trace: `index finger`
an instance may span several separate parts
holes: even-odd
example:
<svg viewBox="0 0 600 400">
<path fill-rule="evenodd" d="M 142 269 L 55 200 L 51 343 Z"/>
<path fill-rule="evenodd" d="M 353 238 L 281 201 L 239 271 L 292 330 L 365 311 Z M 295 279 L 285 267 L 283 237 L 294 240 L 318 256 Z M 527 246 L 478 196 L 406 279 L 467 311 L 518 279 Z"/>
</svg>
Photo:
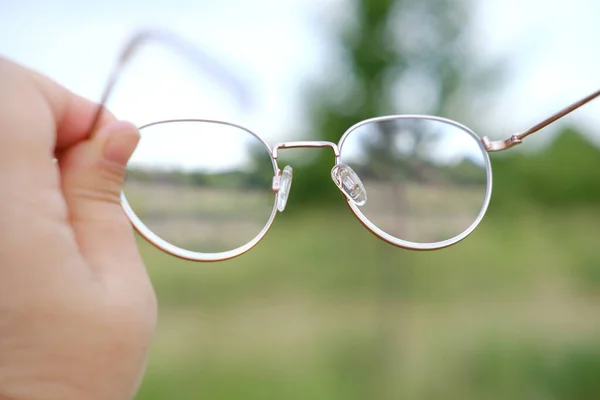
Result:
<svg viewBox="0 0 600 400">
<path fill-rule="evenodd" d="M 79 142 L 88 138 L 91 132 L 92 125 L 97 114 L 101 113 L 97 126 L 94 128 L 99 128 L 110 122 L 115 120 L 114 116 L 98 104 L 74 93 L 65 88 L 46 76 L 33 71 L 29 71 L 30 76 L 42 95 L 46 100 L 51 109 L 55 120 L 56 132 L 55 151 L 59 152 Z"/>
</svg>

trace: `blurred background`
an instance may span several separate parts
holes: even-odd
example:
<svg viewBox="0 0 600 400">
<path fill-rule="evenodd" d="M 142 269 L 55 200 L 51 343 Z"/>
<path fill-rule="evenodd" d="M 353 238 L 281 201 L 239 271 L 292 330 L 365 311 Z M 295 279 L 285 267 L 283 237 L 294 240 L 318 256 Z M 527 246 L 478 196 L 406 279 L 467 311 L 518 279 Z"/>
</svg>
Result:
<svg viewBox="0 0 600 400">
<path fill-rule="evenodd" d="M 329 176 L 333 161 L 329 150 L 289 150 L 280 161 L 294 166 L 294 182 L 287 208 L 257 247 L 239 258 L 219 263 L 189 263 L 161 253 L 140 238 L 139 243 L 160 300 L 159 325 L 139 399 L 595 399 L 600 396 L 600 267 L 597 244 L 600 237 L 600 101 L 596 101 L 530 138 L 511 152 L 491 154 L 495 186 L 487 217 L 471 236 L 451 248 L 432 252 L 413 252 L 389 246 L 365 230 L 349 211 Z M 459 121 L 481 135 L 500 140 L 525 129 L 600 87 L 600 53 L 596 51 L 600 37 L 600 3 L 594 0 L 550 1 L 416 0 L 142 1 L 0 0 L 0 54 L 44 73 L 82 95 L 98 100 L 115 60 L 128 38 L 140 27 L 162 27 L 175 32 L 227 68 L 243 85 L 246 101 L 166 48 L 152 47 L 138 56 L 120 80 L 108 107 L 120 117 L 142 124 L 167 118 L 221 118 L 247 126 L 272 145 L 279 141 L 313 139 L 338 141 L 346 129 L 362 119 L 387 114 L 433 114 Z M 176 140 L 164 144 L 175 153 L 194 146 Z"/>
</svg>

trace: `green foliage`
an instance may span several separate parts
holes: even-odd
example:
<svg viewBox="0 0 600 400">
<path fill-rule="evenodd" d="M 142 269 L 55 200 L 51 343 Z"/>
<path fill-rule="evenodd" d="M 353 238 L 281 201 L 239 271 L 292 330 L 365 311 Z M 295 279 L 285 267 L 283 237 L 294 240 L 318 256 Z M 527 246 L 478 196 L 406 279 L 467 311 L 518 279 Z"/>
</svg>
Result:
<svg viewBox="0 0 600 400">
<path fill-rule="evenodd" d="M 548 147 L 534 154 L 528 154 L 514 150 L 505 154 L 492 155 L 494 190 L 492 200 L 496 211 L 504 213 L 507 208 L 518 207 L 520 203 L 524 202 L 556 209 L 575 206 L 596 205 L 600 202 L 600 169 L 598 165 L 600 158 L 600 149 L 589 142 L 579 130 L 571 127 L 563 129 Z"/>
<path fill-rule="evenodd" d="M 376 116 L 406 113 L 405 109 L 399 108 L 398 95 L 403 95 L 404 100 L 399 106 L 417 108 L 420 114 L 446 115 L 453 99 L 461 91 L 468 91 L 481 86 L 481 76 L 488 74 L 469 50 L 461 31 L 468 25 L 467 2 L 447 0 L 422 0 L 418 1 L 398 0 L 356 0 L 351 2 L 354 7 L 354 19 L 345 21 L 333 35 L 337 41 L 341 56 L 336 62 L 342 63 L 343 67 L 333 68 L 317 83 L 309 87 L 306 96 L 307 109 L 311 122 L 310 130 L 315 138 L 337 142 L 345 131 L 359 121 Z M 339 200 L 339 192 L 332 183 L 329 174 L 334 162 L 330 152 L 321 152 L 312 164 L 297 167 L 294 182 L 295 190 L 291 200 L 305 203 L 334 204 Z M 406 100 L 408 94 L 422 100 Z"/>
<path fill-rule="evenodd" d="M 596 399 L 600 390 L 600 382 L 597 378 L 600 368 L 600 352 L 595 342 L 581 342 L 557 348 L 542 343 L 512 342 L 500 339 L 483 343 L 468 359 L 467 366 L 464 370 L 471 389 L 478 398 L 493 399 L 517 399 L 545 398 L 557 400 L 589 400 Z"/>
</svg>

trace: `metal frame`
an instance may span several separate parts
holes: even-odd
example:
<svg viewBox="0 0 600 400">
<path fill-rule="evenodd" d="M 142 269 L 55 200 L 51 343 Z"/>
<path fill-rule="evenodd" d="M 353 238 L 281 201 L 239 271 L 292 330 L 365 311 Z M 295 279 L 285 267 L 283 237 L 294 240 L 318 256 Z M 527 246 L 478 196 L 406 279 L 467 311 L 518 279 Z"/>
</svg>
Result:
<svg viewBox="0 0 600 400">
<path fill-rule="evenodd" d="M 477 143 L 484 156 L 487 180 L 485 198 L 481 209 L 475 221 L 462 233 L 450 239 L 433 243 L 419 243 L 402 240 L 388 234 L 369 221 L 356 204 L 346 196 L 346 201 L 351 211 L 365 228 L 384 241 L 398 247 L 413 250 L 433 250 L 448 247 L 466 238 L 481 222 L 488 208 L 492 191 L 492 170 L 489 153 L 506 150 L 520 144 L 524 138 L 536 132 L 600 96 L 599 90 L 576 102 L 525 131 L 500 141 L 492 141 L 487 137 L 480 137 L 469 128 L 453 120 L 434 116 L 422 115 L 393 115 L 377 117 L 362 121 L 349 128 L 342 136 L 338 144 L 326 141 L 298 141 L 277 143 L 272 149 L 259 135 L 244 127 L 225 121 L 194 119 L 169 120 L 156 122 L 140 127 L 140 131 L 149 126 L 172 122 L 207 122 L 227 125 L 241 129 L 256 137 L 268 150 L 272 161 L 274 177 L 272 188 L 274 195 L 273 210 L 265 226 L 254 239 L 244 245 L 229 251 L 217 253 L 204 253 L 189 251 L 171 244 L 155 234 L 140 220 L 132 209 L 125 195 L 121 195 L 123 207 L 134 228 L 147 240 L 159 249 L 177 257 L 194 261 L 221 261 L 236 257 L 252 249 L 266 235 L 276 217 L 279 192 L 279 181 L 282 172 L 277 163 L 279 150 L 294 148 L 332 148 L 335 160 L 334 168 L 342 164 L 341 156 L 346 138 L 356 129 L 368 123 L 397 119 L 427 119 L 449 124 L 462 130 L 471 136 Z M 180 51 L 197 64 L 199 68 L 228 88 L 244 103 L 249 99 L 243 85 L 238 82 L 234 75 L 195 48 L 169 32 L 159 31 L 144 31 L 136 35 L 127 43 L 110 77 L 103 93 L 101 103 L 90 130 L 94 129 L 100 118 L 112 90 L 123 69 L 141 45 L 150 40 L 162 41 Z"/>
<path fill-rule="evenodd" d="M 458 128 L 470 135 L 477 143 L 484 157 L 487 181 L 485 195 L 482 207 L 475 221 L 462 233 L 452 238 L 440 242 L 428 243 L 421 243 L 406 241 L 390 235 L 379 228 L 368 219 L 351 199 L 346 198 L 346 202 L 352 212 L 362 225 L 377 237 L 395 246 L 412 250 L 435 250 L 450 246 L 464 239 L 479 225 L 487 210 L 491 198 L 492 184 L 492 176 L 491 163 L 487 152 L 478 136 L 468 128 L 454 121 L 439 117 L 423 115 L 392 115 L 373 118 L 362 121 L 349 128 L 342 136 L 338 144 L 326 141 L 305 141 L 283 142 L 276 144 L 272 149 L 266 141 L 254 132 L 242 126 L 225 121 L 202 119 L 187 119 L 167 120 L 151 123 L 140 127 L 140 131 L 147 127 L 169 123 L 187 122 L 214 123 L 233 127 L 243 130 L 257 138 L 268 150 L 273 168 L 274 177 L 280 177 L 282 172 L 277 162 L 277 158 L 281 149 L 303 148 L 332 148 L 335 160 L 334 167 L 342 164 L 343 145 L 348 135 L 365 124 L 390 120 L 405 119 L 426 119 L 448 124 Z M 144 224 L 131 207 L 124 193 L 121 196 L 124 209 L 127 215 L 136 231 L 157 248 L 177 257 L 193 261 L 221 261 L 236 257 L 252 249 L 265 236 L 272 225 L 276 216 L 279 191 L 278 182 L 275 178 L 272 188 L 274 193 L 273 210 L 264 228 L 249 242 L 244 245 L 230 251 L 215 253 L 205 253 L 190 251 L 174 245 L 158 236 Z"/>
</svg>

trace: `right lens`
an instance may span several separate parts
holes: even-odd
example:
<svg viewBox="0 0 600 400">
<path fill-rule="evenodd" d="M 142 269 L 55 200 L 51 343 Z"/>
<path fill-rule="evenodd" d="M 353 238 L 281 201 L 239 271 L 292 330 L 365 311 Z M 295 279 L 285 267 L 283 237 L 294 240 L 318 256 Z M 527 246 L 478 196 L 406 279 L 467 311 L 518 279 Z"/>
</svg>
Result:
<svg viewBox="0 0 600 400">
<path fill-rule="evenodd" d="M 394 116 L 372 119 L 358 125 L 345 134 L 340 143 L 340 160 L 357 174 L 365 188 L 367 200 L 366 204 L 352 208 L 360 217 L 370 223 L 370 229 L 394 243 L 414 248 L 438 248 L 458 240 L 476 226 L 488 205 L 491 189 L 489 158 L 475 134 L 458 124 L 451 121 L 433 117 Z"/>
<path fill-rule="evenodd" d="M 240 127 L 221 122 L 193 120 L 159 122 L 140 128 L 141 139 L 128 165 L 124 194 L 130 207 L 144 226 L 161 239 L 182 249 L 194 252 L 211 254 L 231 251 L 249 243 L 261 233 L 274 215 L 275 195 L 272 190 L 272 181 L 275 168 L 268 146 L 254 134 Z"/>
</svg>

